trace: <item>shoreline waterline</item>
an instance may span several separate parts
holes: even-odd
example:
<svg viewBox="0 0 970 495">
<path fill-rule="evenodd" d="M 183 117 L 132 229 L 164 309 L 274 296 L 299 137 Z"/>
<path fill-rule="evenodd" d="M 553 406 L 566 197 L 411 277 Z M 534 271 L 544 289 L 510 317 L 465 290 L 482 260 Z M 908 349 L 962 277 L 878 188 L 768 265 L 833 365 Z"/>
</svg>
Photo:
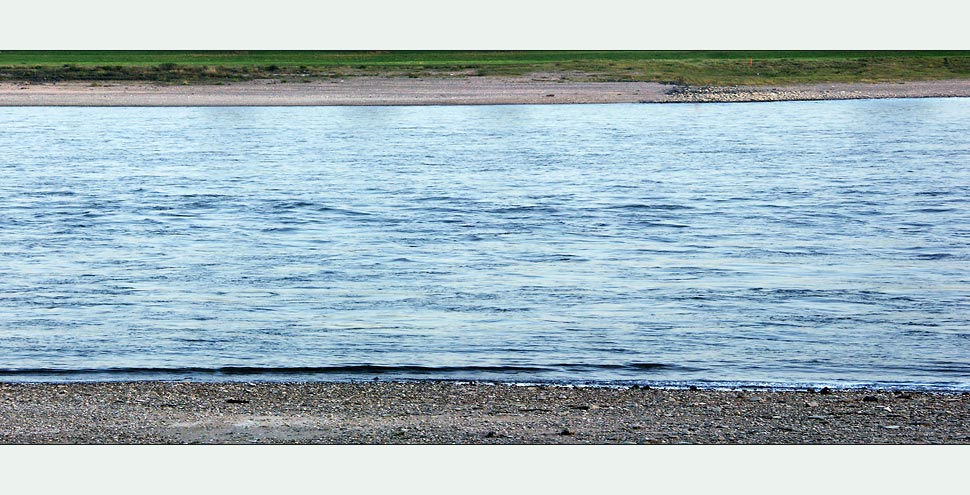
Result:
<svg viewBox="0 0 970 495">
<path fill-rule="evenodd" d="M 918 383 L 914 382 L 854 381 L 836 379 L 825 381 L 710 380 L 592 379 L 584 379 L 581 375 L 574 379 L 541 379 L 525 377 L 450 377 L 438 375 L 422 377 L 380 372 L 337 373 L 303 372 L 255 372 L 196 370 L 188 370 L 183 373 L 169 372 L 119 372 L 115 370 L 50 370 L 43 372 L 12 370 L 0 370 L 0 385 L 37 385 L 42 386 L 118 384 L 131 383 L 194 383 L 207 385 L 258 384 L 268 386 L 286 386 L 292 384 L 350 385 L 368 383 L 427 384 L 445 384 L 460 385 L 475 384 L 520 387 L 546 387 L 615 389 L 636 388 L 674 390 L 797 392 L 824 390 L 848 392 L 897 392 L 943 394 L 957 394 L 970 393 L 970 384 L 949 382 Z"/>
</svg>

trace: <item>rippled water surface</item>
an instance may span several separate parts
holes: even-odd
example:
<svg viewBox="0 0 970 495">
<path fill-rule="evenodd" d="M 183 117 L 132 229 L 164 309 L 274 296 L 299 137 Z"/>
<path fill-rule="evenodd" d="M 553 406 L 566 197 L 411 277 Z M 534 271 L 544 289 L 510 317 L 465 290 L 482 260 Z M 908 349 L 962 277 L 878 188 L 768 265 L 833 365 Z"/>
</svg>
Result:
<svg viewBox="0 0 970 495">
<path fill-rule="evenodd" d="M 412 378 L 619 383 L 880 384 L 970 390 L 970 99 L 899 99 L 761 104 L 256 108 L 2 108 L 0 117 L 0 380 L 204 379 L 317 380 Z"/>
</svg>

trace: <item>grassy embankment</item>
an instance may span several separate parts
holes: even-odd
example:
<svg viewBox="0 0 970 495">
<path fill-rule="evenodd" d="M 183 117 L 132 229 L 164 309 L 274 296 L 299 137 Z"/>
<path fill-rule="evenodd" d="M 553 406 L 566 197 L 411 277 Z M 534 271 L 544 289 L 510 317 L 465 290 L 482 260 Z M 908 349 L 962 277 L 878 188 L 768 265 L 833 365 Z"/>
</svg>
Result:
<svg viewBox="0 0 970 495">
<path fill-rule="evenodd" d="M 258 79 L 274 79 L 285 83 L 368 75 L 399 77 L 448 77 L 452 74 L 472 76 L 516 76 L 539 74 L 569 80 L 592 81 L 648 81 L 697 85 L 778 84 L 832 82 L 883 82 L 944 79 L 970 79 L 970 51 L 549 51 L 210 51 L 0 51 L 0 80 L 30 82 L 89 81 L 94 84 L 122 80 L 145 81 L 173 84 L 211 84 Z"/>
</svg>

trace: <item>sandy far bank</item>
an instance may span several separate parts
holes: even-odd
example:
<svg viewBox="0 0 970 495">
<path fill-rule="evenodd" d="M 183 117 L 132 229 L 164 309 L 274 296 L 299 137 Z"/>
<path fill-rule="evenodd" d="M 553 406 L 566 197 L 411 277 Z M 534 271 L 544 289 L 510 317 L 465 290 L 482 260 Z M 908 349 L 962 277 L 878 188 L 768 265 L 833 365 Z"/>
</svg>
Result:
<svg viewBox="0 0 970 495">
<path fill-rule="evenodd" d="M 529 104 L 548 103 L 610 103 L 656 101 L 662 98 L 668 87 L 655 83 L 597 83 L 561 82 L 523 79 L 478 77 L 410 79 L 403 78 L 355 77 L 331 81 L 302 83 L 277 83 L 270 81 L 258 81 L 220 85 L 165 86 L 140 83 L 107 83 L 96 85 L 75 82 L 39 85 L 0 83 L 0 106 L 294 106 L 381 105 Z"/>
<path fill-rule="evenodd" d="M 34 384 L 0 383 L 0 444 L 250 444 L 254 443 L 323 444 L 970 444 L 970 394 L 864 390 L 860 391 L 678 390 L 631 387 L 624 388 L 496 385 L 492 384 L 432 382 L 296 383 L 261 383 L 121 382 L 117 383 Z"/>
<path fill-rule="evenodd" d="M 358 77 L 305 83 L 295 82 L 256 81 L 221 85 L 197 85 L 177 86 L 130 82 L 32 84 L 0 82 L 0 106 L 312 106 L 335 105 L 433 105 L 591 103 L 704 102 L 725 102 L 878 98 L 929 97 L 970 97 L 970 80 L 929 81 L 868 84 L 824 84 L 770 87 L 688 87 L 645 82 L 580 82 L 546 78 L 462 77 L 448 78 L 400 78 Z"/>
</svg>

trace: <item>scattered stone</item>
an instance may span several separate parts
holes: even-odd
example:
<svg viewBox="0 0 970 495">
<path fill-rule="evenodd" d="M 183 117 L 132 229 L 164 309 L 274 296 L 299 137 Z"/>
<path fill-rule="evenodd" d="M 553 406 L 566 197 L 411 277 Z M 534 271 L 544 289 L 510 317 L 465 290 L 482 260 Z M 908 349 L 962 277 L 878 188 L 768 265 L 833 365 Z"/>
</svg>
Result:
<svg viewBox="0 0 970 495">
<path fill-rule="evenodd" d="M 866 396 L 862 399 L 864 403 L 865 402 L 877 402 L 878 400 L 878 398 L 870 395 L 871 396 Z"/>
<path fill-rule="evenodd" d="M 826 395 L 832 394 L 832 390 L 828 387 L 823 387 L 820 392 L 821 394 Z"/>
<path fill-rule="evenodd" d="M 687 388 L 638 393 L 623 389 L 548 387 L 548 391 L 492 384 L 414 383 L 385 382 L 381 382 L 325 383 L 263 384 L 156 383 L 73 384 L 69 386 L 0 384 L 0 444 L 46 443 L 207 444 L 249 443 L 257 436 L 261 443 L 386 444 L 614 444 L 633 442 L 707 444 L 869 444 L 874 442 L 909 444 L 970 444 L 970 398 L 961 394 L 910 391 L 913 401 L 893 400 L 899 394 L 874 390 L 833 390 L 831 397 L 806 394 L 804 387 L 796 391 L 714 390 L 684 394 Z M 577 405 L 600 406 L 596 411 L 573 410 Z M 734 398 L 738 395 L 762 398 L 759 403 Z M 863 403 L 865 395 L 879 398 L 877 403 Z M 253 408 L 226 404 L 231 400 L 237 404 L 249 401 Z M 70 401 L 58 392 L 68 389 Z"/>
<path fill-rule="evenodd" d="M 233 404 L 243 404 L 248 403 L 251 401 L 244 399 L 239 399 L 231 398 L 226 400 L 226 403 Z"/>
<path fill-rule="evenodd" d="M 693 385 L 692 384 L 689 388 L 690 391 L 697 391 L 699 390 L 697 386 Z"/>
</svg>

